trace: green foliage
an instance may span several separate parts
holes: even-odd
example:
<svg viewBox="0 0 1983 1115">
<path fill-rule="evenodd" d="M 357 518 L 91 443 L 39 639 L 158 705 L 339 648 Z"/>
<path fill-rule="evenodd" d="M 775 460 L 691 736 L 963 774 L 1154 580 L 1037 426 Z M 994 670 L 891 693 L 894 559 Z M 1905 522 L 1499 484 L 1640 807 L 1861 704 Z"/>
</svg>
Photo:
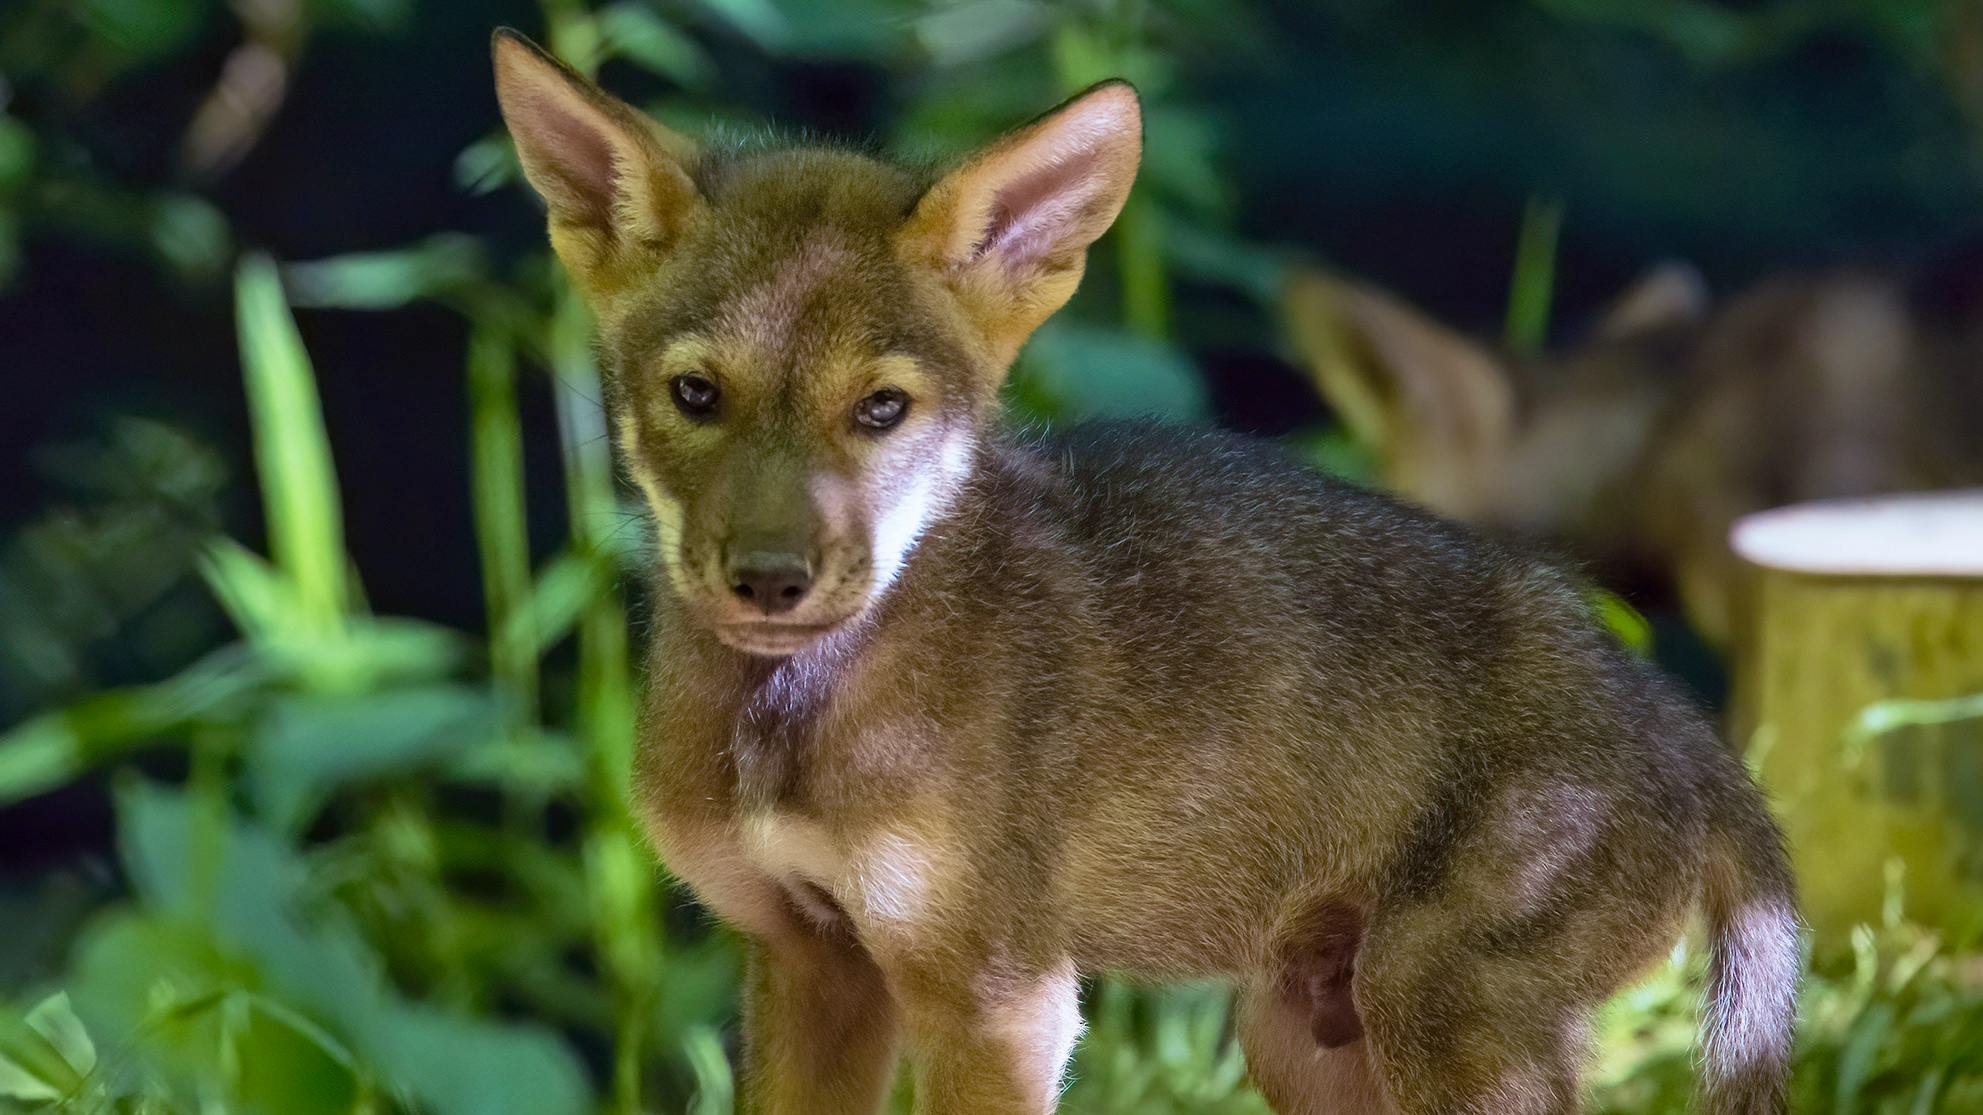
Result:
<svg viewBox="0 0 1983 1115">
<path fill-rule="evenodd" d="M 584 314 L 540 253 L 512 266 L 480 239 L 446 232 L 404 247 L 285 265 L 235 254 L 236 235 L 214 205 L 184 188 L 148 189 L 99 173 L 73 136 L 16 117 L 0 81 L 0 286 L 16 273 L 22 236 L 66 235 L 135 252 L 188 290 L 234 278 L 236 321 L 267 540 L 259 549 L 222 537 L 213 503 L 224 479 L 212 452 L 157 423 L 127 422 L 53 462 L 93 510 L 39 520 L 0 550 L 0 677 L 31 698 L 0 737 L 0 807 L 87 782 L 112 783 L 121 886 L 90 905 L 79 933 L 0 1009 L 0 1111 L 482 1114 L 733 1111 L 737 948 L 666 886 L 639 836 L 629 795 L 635 691 L 623 570 L 641 566 L 642 527 L 616 490 Z M 1184 343 L 1180 291 L 1186 284 L 1256 311 L 1276 301 L 1287 252 L 1238 237 L 1221 113 L 1179 73 L 1179 57 L 1206 41 L 1246 43 L 1258 17 L 1251 4 L 721 0 L 666 4 L 546 2 L 544 38 L 585 71 L 611 63 L 660 83 L 659 113 L 673 122 L 753 119 L 721 94 L 725 64 L 846 63 L 884 72 L 910 92 L 890 150 L 947 154 L 1103 76 L 1127 74 L 1147 96 L 1149 144 L 1143 183 L 1076 303 L 1031 345 L 1011 387 L 1013 409 L 1036 419 L 1132 414 L 1206 420 L 1209 392 Z M 466 317 L 469 462 L 486 623 L 475 633 L 371 612 L 345 546 L 337 469 L 291 306 L 391 313 L 424 302 Z M 1819 957 L 1808 991 L 1798 1086 L 1805 1110 L 1955 1112 L 1983 1106 L 1983 986 L 1974 952 L 1897 923 L 1861 933 L 1851 957 Z M 198 0 L 91 0 L 74 8 L 34 1 L 0 13 L 0 72 L 66 103 L 182 53 L 214 23 L 300 52 L 318 26 L 388 29 L 408 22 L 405 0 L 317 0 L 276 33 L 250 25 L 260 7 Z M 1100 1114 L 1260 1113 L 1233 1038 L 1228 994 L 1202 985 L 1150 991 L 1107 981 L 1092 987 L 1067 1108 Z M 1555 19 L 1629 29 L 1720 67 L 1829 27 L 1860 26 L 1925 68 L 1945 4 L 1834 3 L 1807 20 L 1792 6 L 1532 0 Z M 1609 1111 L 1678 1111 L 1690 1084 L 1698 960 L 1685 952 L 1606 1013 L 1596 1099 Z M 551 554 L 530 548 L 521 402 L 534 380 L 553 387 L 569 523 Z M 141 616 L 167 609 L 176 629 L 236 636 L 163 680 L 107 686 L 90 648 L 109 640 L 150 641 Z M 1539 345 L 1549 328 L 1560 208 L 1540 205 L 1521 227 L 1507 329 L 1517 348 Z M 459 152 L 455 179 L 471 194 L 515 186 L 514 155 L 494 133 Z M 1369 457 L 1335 429 L 1300 435 L 1295 447 L 1324 468 L 1367 482 Z M 1594 605 L 1625 642 L 1644 649 L 1645 621 L 1613 596 Z M 201 626 L 172 593 L 197 582 Z"/>
</svg>

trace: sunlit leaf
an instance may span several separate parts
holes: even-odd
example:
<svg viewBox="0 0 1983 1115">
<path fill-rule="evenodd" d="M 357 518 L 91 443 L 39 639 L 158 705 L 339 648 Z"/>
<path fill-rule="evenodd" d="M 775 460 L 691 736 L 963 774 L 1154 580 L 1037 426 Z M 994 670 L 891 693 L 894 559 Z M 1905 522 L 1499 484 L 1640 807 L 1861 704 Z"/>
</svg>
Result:
<svg viewBox="0 0 1983 1115">
<path fill-rule="evenodd" d="M 243 261 L 237 277 L 237 322 L 265 514 L 269 524 L 270 546 L 276 564 L 293 582 L 310 624 L 315 630 L 334 630 L 341 624 L 349 596 L 340 502 L 328 443 L 309 359 L 288 310 L 276 268 L 267 258 L 256 256 Z"/>
<path fill-rule="evenodd" d="M 95 1068 L 97 1057 L 95 1047 L 71 1005 L 67 994 L 58 992 L 38 1004 L 28 1012 L 26 1019 L 28 1026 L 43 1037 L 79 1075 L 86 1075 Z"/>
</svg>

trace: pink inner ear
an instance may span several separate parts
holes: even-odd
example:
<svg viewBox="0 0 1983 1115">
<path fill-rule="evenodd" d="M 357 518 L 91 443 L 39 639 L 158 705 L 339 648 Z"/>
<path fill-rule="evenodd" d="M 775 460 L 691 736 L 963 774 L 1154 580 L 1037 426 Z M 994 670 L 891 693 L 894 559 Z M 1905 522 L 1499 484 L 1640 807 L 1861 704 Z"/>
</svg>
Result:
<svg viewBox="0 0 1983 1115">
<path fill-rule="evenodd" d="M 1095 150 L 1091 148 L 1072 151 L 1062 158 L 1034 168 L 999 186 L 989 204 L 985 231 L 971 253 L 973 261 L 995 254 L 1009 271 L 1034 265 L 1064 246 L 1085 247 L 1085 239 L 1068 246 L 1067 240 L 1077 237 L 1100 190 L 1096 180 L 1097 160 Z"/>
<path fill-rule="evenodd" d="M 536 163 L 563 183 L 569 196 L 562 200 L 586 216 L 604 223 L 612 211 L 616 174 L 613 149 L 604 129 L 609 125 L 590 112 L 577 108 L 556 96 L 530 96 L 513 127 L 527 130 L 534 141 Z"/>
</svg>

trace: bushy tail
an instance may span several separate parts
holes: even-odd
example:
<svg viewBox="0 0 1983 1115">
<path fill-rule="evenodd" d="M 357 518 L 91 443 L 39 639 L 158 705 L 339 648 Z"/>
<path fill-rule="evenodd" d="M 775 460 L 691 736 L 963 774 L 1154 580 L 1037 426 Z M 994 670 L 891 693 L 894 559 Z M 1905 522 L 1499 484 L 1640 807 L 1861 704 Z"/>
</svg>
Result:
<svg viewBox="0 0 1983 1115">
<path fill-rule="evenodd" d="M 1781 1115 L 1785 1110 L 1798 985 L 1802 967 L 1795 887 L 1780 834 L 1760 799 L 1746 785 L 1726 803 L 1711 843 L 1703 901 L 1709 932 L 1709 971 L 1703 1015 L 1701 1110 L 1708 1115 Z"/>
</svg>

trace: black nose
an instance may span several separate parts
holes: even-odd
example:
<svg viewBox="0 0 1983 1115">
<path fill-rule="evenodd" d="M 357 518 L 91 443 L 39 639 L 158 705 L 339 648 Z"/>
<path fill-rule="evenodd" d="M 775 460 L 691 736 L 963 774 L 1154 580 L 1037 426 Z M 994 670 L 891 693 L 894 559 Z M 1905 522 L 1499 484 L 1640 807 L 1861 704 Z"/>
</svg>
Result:
<svg viewBox="0 0 1983 1115">
<path fill-rule="evenodd" d="M 730 561 L 729 576 L 732 592 L 740 599 L 769 615 L 784 613 L 798 605 L 809 590 L 812 580 L 807 561 L 800 555 L 774 552 L 747 552 Z"/>
</svg>

